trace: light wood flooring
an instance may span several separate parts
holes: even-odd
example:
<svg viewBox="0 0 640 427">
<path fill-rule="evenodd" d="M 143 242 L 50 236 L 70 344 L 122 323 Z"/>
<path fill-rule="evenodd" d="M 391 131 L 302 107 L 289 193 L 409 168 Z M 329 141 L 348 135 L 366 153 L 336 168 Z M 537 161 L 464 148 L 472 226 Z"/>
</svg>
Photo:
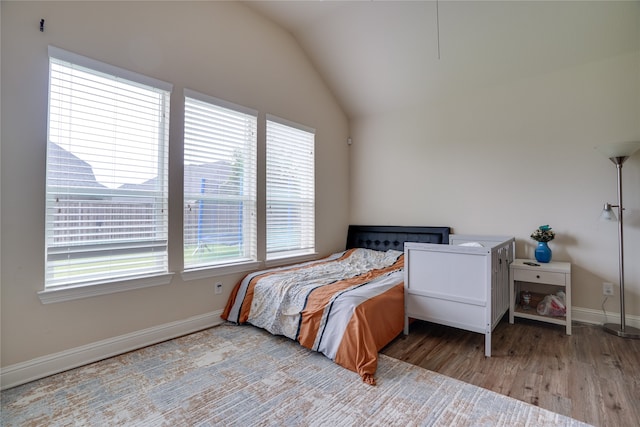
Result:
<svg viewBox="0 0 640 427">
<path fill-rule="evenodd" d="M 491 390 L 576 419 L 597 426 L 640 426 L 640 340 L 625 339 L 606 333 L 601 327 L 573 322 L 571 337 L 565 334 L 565 327 L 521 319 L 511 326 L 506 318 L 494 329 L 492 337 L 492 358 L 484 357 L 484 335 L 421 321 L 411 323 L 409 336 L 401 335 L 382 350 L 384 354 L 447 376 Z"/>
</svg>

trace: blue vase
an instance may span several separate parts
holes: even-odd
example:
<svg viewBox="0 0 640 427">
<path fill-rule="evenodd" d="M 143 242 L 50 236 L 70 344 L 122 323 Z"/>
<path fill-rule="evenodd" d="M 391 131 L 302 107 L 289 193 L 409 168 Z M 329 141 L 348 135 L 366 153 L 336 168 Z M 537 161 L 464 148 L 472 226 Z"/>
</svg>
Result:
<svg viewBox="0 0 640 427">
<path fill-rule="evenodd" d="M 535 257 L 538 262 L 543 263 L 547 263 L 551 261 L 552 256 L 552 252 L 549 247 L 547 242 L 539 242 L 535 250 Z"/>
</svg>

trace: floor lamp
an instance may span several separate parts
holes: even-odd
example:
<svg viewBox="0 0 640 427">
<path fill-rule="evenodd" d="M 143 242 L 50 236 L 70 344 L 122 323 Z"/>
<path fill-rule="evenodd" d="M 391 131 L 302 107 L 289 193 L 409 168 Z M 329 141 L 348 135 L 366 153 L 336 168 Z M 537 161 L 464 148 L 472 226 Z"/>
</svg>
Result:
<svg viewBox="0 0 640 427">
<path fill-rule="evenodd" d="M 617 208 L 618 212 L 619 273 L 620 289 L 620 307 L 621 319 L 620 324 L 610 323 L 603 324 L 604 330 L 609 333 L 626 338 L 640 339 L 640 329 L 625 325 L 625 305 L 624 274 L 624 256 L 623 233 L 623 216 L 622 169 L 623 163 L 635 152 L 640 149 L 640 141 L 603 145 L 596 148 L 605 155 L 616 165 L 617 171 L 617 181 L 618 203 L 617 205 L 605 203 L 601 218 L 607 220 L 615 220 L 616 216 L 612 208 Z"/>
</svg>

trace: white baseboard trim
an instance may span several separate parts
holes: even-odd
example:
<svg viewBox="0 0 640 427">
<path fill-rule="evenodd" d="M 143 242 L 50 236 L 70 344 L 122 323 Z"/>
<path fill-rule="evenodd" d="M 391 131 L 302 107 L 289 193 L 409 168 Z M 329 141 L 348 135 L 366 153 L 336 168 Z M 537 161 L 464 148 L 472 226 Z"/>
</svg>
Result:
<svg viewBox="0 0 640 427">
<path fill-rule="evenodd" d="M 213 312 L 157 326 L 89 344 L 8 366 L 2 369 L 0 373 L 0 389 L 5 389 L 19 385 L 54 374 L 144 347 L 211 327 L 223 323 L 221 318 L 222 310 Z"/>
<path fill-rule="evenodd" d="M 615 323 L 620 324 L 621 315 L 617 312 L 606 312 L 606 319 L 603 311 L 578 307 L 574 306 L 572 310 L 572 321 L 591 324 L 600 325 L 607 323 Z M 625 324 L 636 328 L 640 328 L 640 316 L 635 316 L 625 315 Z"/>
</svg>

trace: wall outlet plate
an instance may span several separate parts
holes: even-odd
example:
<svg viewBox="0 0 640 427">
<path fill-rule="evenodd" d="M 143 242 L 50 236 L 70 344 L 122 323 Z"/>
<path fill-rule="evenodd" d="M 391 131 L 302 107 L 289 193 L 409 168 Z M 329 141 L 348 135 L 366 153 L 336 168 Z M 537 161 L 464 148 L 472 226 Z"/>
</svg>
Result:
<svg viewBox="0 0 640 427">
<path fill-rule="evenodd" d="M 612 283 L 604 282 L 603 281 L 602 287 L 603 295 L 608 296 L 613 296 L 614 294 L 614 290 L 613 285 Z"/>
</svg>

